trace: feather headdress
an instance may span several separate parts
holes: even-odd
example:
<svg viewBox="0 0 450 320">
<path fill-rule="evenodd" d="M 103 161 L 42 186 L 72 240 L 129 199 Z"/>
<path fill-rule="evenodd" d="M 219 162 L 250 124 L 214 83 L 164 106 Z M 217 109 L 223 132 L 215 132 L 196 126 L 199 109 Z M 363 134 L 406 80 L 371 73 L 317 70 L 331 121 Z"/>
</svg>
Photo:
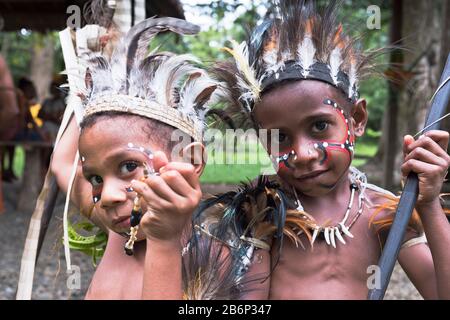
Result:
<svg viewBox="0 0 450 320">
<path fill-rule="evenodd" d="M 226 50 L 232 54 L 234 61 L 217 64 L 214 70 L 218 78 L 227 82 L 229 89 L 229 105 L 239 110 L 230 110 L 230 114 L 238 117 L 245 122 L 249 119 L 254 105 L 260 98 L 263 93 L 278 83 L 288 80 L 313 79 L 328 83 L 341 90 L 350 101 L 355 102 L 358 98 L 358 83 L 360 79 L 369 75 L 374 67 L 373 60 L 380 52 L 364 52 L 359 49 L 357 39 L 344 34 L 343 27 L 337 20 L 337 11 L 339 1 L 332 1 L 322 10 L 317 9 L 314 1 L 300 0 L 279 1 L 276 7 L 278 11 L 273 19 L 267 20 L 255 28 L 249 40 Z"/>
<path fill-rule="evenodd" d="M 148 46 L 153 37 L 160 32 L 171 31 L 181 34 L 195 34 L 200 30 L 197 26 L 180 19 L 166 17 L 164 18 L 149 18 L 131 28 L 117 46 L 110 59 L 98 53 L 87 53 L 82 57 L 86 66 L 85 83 L 85 88 L 79 88 L 78 94 L 82 99 L 85 117 L 99 112 L 112 111 L 131 113 L 160 121 L 181 130 L 186 133 L 197 141 L 201 141 L 204 128 L 204 117 L 208 108 L 207 104 L 211 96 L 217 87 L 217 83 L 209 77 L 205 71 L 196 66 L 201 63 L 193 56 L 188 54 L 176 55 L 166 52 L 148 52 Z"/>
</svg>

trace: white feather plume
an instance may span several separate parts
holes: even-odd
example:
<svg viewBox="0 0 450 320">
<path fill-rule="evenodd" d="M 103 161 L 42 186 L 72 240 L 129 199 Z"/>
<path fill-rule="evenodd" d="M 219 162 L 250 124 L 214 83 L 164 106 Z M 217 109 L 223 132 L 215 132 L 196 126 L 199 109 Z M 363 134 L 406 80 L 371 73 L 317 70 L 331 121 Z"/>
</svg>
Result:
<svg viewBox="0 0 450 320">
<path fill-rule="evenodd" d="M 262 58 L 268 69 L 269 68 L 270 68 L 277 63 L 277 48 L 274 48 L 270 50 L 265 51 Z"/>
<path fill-rule="evenodd" d="M 315 57 L 316 49 L 310 36 L 306 34 L 303 40 L 298 47 L 297 51 L 298 61 L 299 65 L 303 68 L 302 74 L 304 77 L 308 76 L 310 67 L 314 64 L 315 60 L 314 55 Z"/>
<path fill-rule="evenodd" d="M 351 63 L 350 69 L 349 72 L 349 98 L 351 99 L 355 93 L 355 89 L 356 91 L 357 89 L 356 85 L 358 80 L 357 77 L 357 72 L 356 67 L 354 63 Z"/>
<path fill-rule="evenodd" d="M 200 113 L 198 118 L 202 118 L 201 113 L 204 108 L 200 108 L 196 113 L 196 101 L 200 94 L 205 90 L 217 86 L 216 82 L 206 75 L 205 73 L 201 72 L 200 75 L 191 80 L 188 78 L 185 85 L 181 90 L 180 95 L 180 100 L 178 110 L 184 114 L 193 117 Z"/>
<path fill-rule="evenodd" d="M 330 74 L 332 78 L 335 85 L 338 85 L 338 75 L 340 67 L 343 61 L 342 59 L 341 52 L 340 48 L 336 47 L 332 51 L 330 55 Z"/>
<path fill-rule="evenodd" d="M 111 76 L 114 90 L 118 93 L 125 93 L 126 83 L 126 49 L 125 40 L 122 38 L 114 51 L 112 55 L 110 65 L 111 63 Z"/>
</svg>

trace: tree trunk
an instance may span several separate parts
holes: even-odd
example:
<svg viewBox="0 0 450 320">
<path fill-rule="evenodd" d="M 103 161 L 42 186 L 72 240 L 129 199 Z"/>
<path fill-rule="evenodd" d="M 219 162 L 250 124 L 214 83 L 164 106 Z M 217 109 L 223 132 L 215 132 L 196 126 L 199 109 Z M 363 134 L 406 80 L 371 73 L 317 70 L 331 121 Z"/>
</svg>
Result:
<svg viewBox="0 0 450 320">
<path fill-rule="evenodd" d="M 440 61 L 441 65 L 440 67 L 442 71 L 443 69 L 447 59 L 447 57 L 450 52 L 450 0 L 444 0 L 442 13 L 443 11 L 442 20 L 442 24 L 441 31 L 442 29 L 441 43 L 442 47 L 441 48 Z"/>
<path fill-rule="evenodd" d="M 396 141 L 395 157 L 384 154 L 389 157 L 390 165 L 385 167 L 389 170 L 384 177 L 391 176 L 392 185 L 400 187 L 401 172 L 400 167 L 403 161 L 403 135 L 408 134 L 413 135 L 422 128 L 429 108 L 429 100 L 438 84 L 440 72 L 440 59 L 442 16 L 442 1 L 409 0 L 402 8 L 402 30 L 403 46 L 409 49 L 403 51 L 403 68 L 402 72 L 404 77 L 404 88 L 399 94 L 399 106 L 397 118 L 397 131 L 395 135 L 389 135 L 388 141 Z"/>
<path fill-rule="evenodd" d="M 33 47 L 30 72 L 30 77 L 34 84 L 36 88 L 38 96 L 38 101 L 42 102 L 47 95 L 49 90 L 49 87 L 53 77 L 54 51 L 54 42 L 50 33 L 45 35 L 37 35 L 36 40 Z"/>
<path fill-rule="evenodd" d="M 397 135 L 399 104 L 399 97 L 401 90 L 401 79 L 397 76 L 396 82 L 389 82 L 388 87 L 388 104 L 384 116 L 384 124 L 385 128 L 384 137 L 382 141 L 383 147 L 383 186 L 388 189 L 392 189 L 394 185 L 393 175 L 396 150 L 398 149 Z M 401 45 L 401 34 L 403 2 L 402 0 L 393 0 L 391 5 L 392 9 L 392 17 L 390 29 L 390 43 L 393 45 Z M 393 74 L 396 74 L 396 66 L 401 65 L 403 61 L 403 54 L 401 50 L 398 49 L 391 52 L 390 63 Z"/>
</svg>

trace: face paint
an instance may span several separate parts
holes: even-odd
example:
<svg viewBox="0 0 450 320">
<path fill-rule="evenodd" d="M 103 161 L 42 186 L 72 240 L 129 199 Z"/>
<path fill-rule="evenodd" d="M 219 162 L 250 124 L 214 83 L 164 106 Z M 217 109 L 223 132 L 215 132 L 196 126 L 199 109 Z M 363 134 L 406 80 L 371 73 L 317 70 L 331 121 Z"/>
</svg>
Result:
<svg viewBox="0 0 450 320">
<path fill-rule="evenodd" d="M 147 149 L 143 147 L 136 146 L 136 145 L 132 143 L 128 143 L 127 145 L 127 149 L 130 150 L 137 151 L 145 155 L 148 159 L 149 160 L 147 164 L 144 161 L 144 166 L 147 165 L 147 169 L 151 169 L 153 174 L 154 172 L 152 163 L 153 159 L 153 152 L 149 149 Z M 149 162 L 152 165 L 148 165 Z"/>
<path fill-rule="evenodd" d="M 331 159 L 331 150 L 348 152 L 350 160 L 353 156 L 354 148 L 354 136 L 351 135 L 348 121 L 342 108 L 335 102 L 329 99 L 325 99 L 322 103 L 332 106 L 342 120 L 345 125 L 345 134 L 343 140 L 335 140 L 315 141 L 314 143 L 308 144 L 308 154 L 314 151 L 319 152 L 320 164 L 322 165 Z M 290 152 L 281 154 L 277 156 L 270 155 L 272 160 L 279 170 L 288 169 L 295 169 L 294 161 L 297 159 L 297 153 L 292 149 Z"/>
<path fill-rule="evenodd" d="M 101 198 L 102 188 L 103 182 L 100 176 L 94 176 L 90 178 L 90 182 L 92 186 L 92 195 L 93 203 L 95 204 L 99 202 Z"/>
<path fill-rule="evenodd" d="M 277 156 L 270 155 L 273 162 L 278 168 L 280 170 L 287 168 L 292 170 L 295 169 L 295 163 L 294 163 L 297 159 L 297 154 L 295 150 L 291 150 L 291 151 L 287 153 L 283 153 Z M 307 148 L 309 149 L 307 150 L 308 154 L 310 154 L 315 151 L 314 148 L 314 144 L 309 144 Z"/>
<path fill-rule="evenodd" d="M 329 99 L 325 99 L 323 102 L 324 104 L 332 106 L 342 120 L 345 124 L 346 130 L 345 138 L 341 141 L 328 140 L 326 141 L 318 141 L 314 143 L 314 148 L 320 151 L 323 155 L 320 161 L 321 165 L 328 161 L 331 157 L 330 150 L 343 151 L 348 152 L 350 160 L 352 159 L 354 150 L 354 136 L 351 135 L 349 126 L 349 122 L 345 115 L 343 109 L 339 107 L 337 103 Z"/>
<path fill-rule="evenodd" d="M 98 195 L 94 195 L 93 198 L 93 203 L 95 204 L 100 201 L 100 194 Z"/>
<path fill-rule="evenodd" d="M 296 159 L 296 154 L 294 150 L 292 150 L 288 153 L 285 153 L 278 156 L 271 156 L 272 160 L 276 166 L 280 169 L 288 168 L 289 169 L 293 169 L 295 168 L 291 162 Z"/>
</svg>

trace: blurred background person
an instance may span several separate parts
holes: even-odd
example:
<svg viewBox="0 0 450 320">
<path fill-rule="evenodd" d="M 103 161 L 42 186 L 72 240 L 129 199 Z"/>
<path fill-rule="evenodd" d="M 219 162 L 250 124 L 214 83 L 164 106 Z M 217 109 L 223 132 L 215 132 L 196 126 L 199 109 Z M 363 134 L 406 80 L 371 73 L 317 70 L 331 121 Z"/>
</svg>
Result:
<svg viewBox="0 0 450 320">
<path fill-rule="evenodd" d="M 11 135 L 6 140 L 15 142 L 36 141 L 43 141 L 45 136 L 38 122 L 41 124 L 41 120 L 36 117 L 40 107 L 36 105 L 37 95 L 35 86 L 29 79 L 22 77 L 17 81 L 16 97 L 19 113 L 18 118 L 15 124 L 15 134 L 11 139 Z M 2 179 L 8 182 L 17 179 L 13 171 L 13 165 L 16 146 L 14 145 L 8 145 L 4 150 L 2 160 L 3 172 Z"/>
<path fill-rule="evenodd" d="M 50 97 L 46 98 L 42 104 L 37 117 L 43 121 L 42 127 L 46 140 L 53 143 L 55 141 L 58 130 L 64 113 L 65 107 L 65 98 L 66 94 L 58 87 L 64 83 L 64 78 L 56 76 L 53 80 L 50 85 L 49 92 L 50 90 Z"/>
<path fill-rule="evenodd" d="M 18 127 L 17 125 L 19 113 L 13 81 L 11 74 L 4 58 L 0 54 L 0 141 L 11 139 L 15 134 Z M 1 179 L 0 180 L 0 213 L 3 213 L 4 207 Z M 3 157 L 2 149 L 0 146 L 0 161 Z M 2 176 L 2 166 L 0 166 L 0 176 Z"/>
<path fill-rule="evenodd" d="M 54 78 L 49 87 L 50 97 L 45 99 L 38 113 L 38 120 L 42 120 L 42 130 L 45 140 L 53 145 L 56 139 L 58 131 L 65 109 L 65 99 L 66 95 L 59 86 L 65 82 L 65 78 L 59 75 L 54 77 Z M 43 167 L 46 171 L 49 165 L 53 147 L 43 149 L 42 159 Z"/>
</svg>

